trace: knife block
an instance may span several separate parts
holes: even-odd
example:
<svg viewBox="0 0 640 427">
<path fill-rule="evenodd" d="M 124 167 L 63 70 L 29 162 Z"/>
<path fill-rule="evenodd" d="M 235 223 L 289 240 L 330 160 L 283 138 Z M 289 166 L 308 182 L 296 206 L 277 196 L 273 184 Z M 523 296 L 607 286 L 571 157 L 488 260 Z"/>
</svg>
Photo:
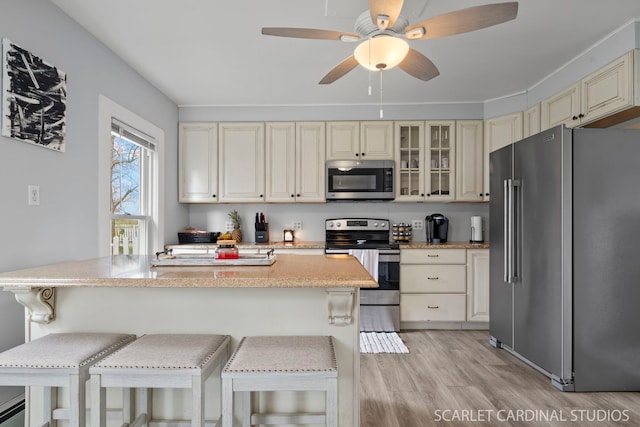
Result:
<svg viewBox="0 0 640 427">
<path fill-rule="evenodd" d="M 255 242 L 258 243 L 268 243 L 269 241 L 269 236 L 268 223 L 255 223 Z"/>
</svg>

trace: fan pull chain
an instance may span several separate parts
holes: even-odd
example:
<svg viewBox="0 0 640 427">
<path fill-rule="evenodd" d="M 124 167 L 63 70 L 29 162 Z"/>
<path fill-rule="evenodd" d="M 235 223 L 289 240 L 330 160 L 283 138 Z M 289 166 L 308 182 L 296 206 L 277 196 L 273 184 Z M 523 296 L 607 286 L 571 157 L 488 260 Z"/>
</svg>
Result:
<svg viewBox="0 0 640 427">
<path fill-rule="evenodd" d="M 383 119 L 382 96 L 383 90 L 383 79 L 382 74 L 383 76 L 383 71 L 384 70 L 380 69 L 380 95 L 379 114 L 379 118 L 382 119 Z"/>
<path fill-rule="evenodd" d="M 368 73 L 369 80 L 368 91 L 368 95 L 371 96 L 372 94 L 371 73 L 372 75 L 371 68 L 371 43 L 369 39 L 368 50 L 369 48 L 369 54 L 368 58 L 369 62 Z"/>
</svg>

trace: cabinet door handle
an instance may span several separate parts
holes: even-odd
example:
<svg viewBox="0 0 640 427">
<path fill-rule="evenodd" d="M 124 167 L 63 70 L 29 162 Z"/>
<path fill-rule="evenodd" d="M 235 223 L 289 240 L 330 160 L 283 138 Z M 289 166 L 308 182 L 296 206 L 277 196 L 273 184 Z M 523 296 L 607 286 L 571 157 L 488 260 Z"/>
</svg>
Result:
<svg viewBox="0 0 640 427">
<path fill-rule="evenodd" d="M 428 309 L 439 309 L 439 306 L 427 306 Z"/>
<path fill-rule="evenodd" d="M 581 113 L 577 116 L 580 118 L 583 118 L 584 116 L 585 115 Z"/>
<path fill-rule="evenodd" d="M 364 152 L 360 154 L 362 155 L 360 156 L 363 156 L 364 158 L 365 154 Z"/>
<path fill-rule="evenodd" d="M 300 197 L 300 194 L 297 194 L 297 197 Z"/>
<path fill-rule="evenodd" d="M 212 197 L 215 198 L 216 196 L 216 194 L 213 194 Z"/>
<path fill-rule="evenodd" d="M 427 277 L 428 280 L 439 280 L 439 277 Z"/>
<path fill-rule="evenodd" d="M 293 198 L 296 196 L 293 194 L 291 194 L 291 197 Z"/>
<path fill-rule="evenodd" d="M 359 153 L 355 153 L 355 156 L 358 157 L 361 155 Z"/>
</svg>

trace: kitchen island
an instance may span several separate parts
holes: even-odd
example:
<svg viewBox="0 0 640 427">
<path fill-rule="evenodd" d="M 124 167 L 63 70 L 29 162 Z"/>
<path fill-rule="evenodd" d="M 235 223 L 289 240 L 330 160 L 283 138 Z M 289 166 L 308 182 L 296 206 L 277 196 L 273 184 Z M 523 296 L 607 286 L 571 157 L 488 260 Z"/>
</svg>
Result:
<svg viewBox="0 0 640 427">
<path fill-rule="evenodd" d="M 339 372 L 339 426 L 358 426 L 359 390 L 359 289 L 377 287 L 376 282 L 354 257 L 340 255 L 308 255 L 304 256 L 281 254 L 272 266 L 222 266 L 152 267 L 148 257 L 118 256 L 41 267 L 0 274 L 0 286 L 16 295 L 16 299 L 27 307 L 25 332 L 27 341 L 53 332 L 108 331 L 133 333 L 139 335 L 147 333 L 209 333 L 231 335 L 234 347 L 244 335 L 330 335 L 335 338 Z M 261 400 L 262 410 L 281 411 L 322 411 L 324 406 L 323 394 L 305 393 L 294 396 L 287 392 L 277 392 Z M 154 394 L 154 415 L 167 418 L 188 418 L 189 393 L 162 390 Z M 37 425 L 41 419 L 39 393 L 31 393 L 29 397 L 29 425 Z M 220 411 L 219 399 L 207 401 L 207 418 L 217 418 Z M 214 394 L 220 383 L 214 379 L 207 382 L 207 391 Z M 116 406 L 119 400 L 116 392 L 109 396 L 109 406 Z"/>
</svg>

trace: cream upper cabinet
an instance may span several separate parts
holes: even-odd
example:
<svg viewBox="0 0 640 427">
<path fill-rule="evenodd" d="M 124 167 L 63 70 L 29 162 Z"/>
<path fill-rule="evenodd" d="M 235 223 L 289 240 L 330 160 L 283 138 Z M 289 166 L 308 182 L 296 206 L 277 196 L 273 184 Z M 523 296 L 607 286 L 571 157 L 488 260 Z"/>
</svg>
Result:
<svg viewBox="0 0 640 427">
<path fill-rule="evenodd" d="M 483 159 L 484 155 L 483 132 L 483 120 L 465 120 L 456 122 L 456 185 L 455 198 L 459 201 L 468 201 L 472 202 L 483 201 L 484 196 L 483 191 Z"/>
<path fill-rule="evenodd" d="M 339 122 L 327 122 L 326 127 L 326 160 L 359 159 L 360 145 L 360 129 L 359 122 L 355 121 L 343 121 Z"/>
<path fill-rule="evenodd" d="M 325 127 L 324 122 L 278 122 L 266 124 L 266 188 L 265 201 L 280 203 L 307 202 L 325 202 L 324 178 L 325 136 Z"/>
<path fill-rule="evenodd" d="M 524 112 L 523 121 L 523 138 L 539 133 L 541 130 L 541 118 L 540 103 L 535 105 Z"/>
<path fill-rule="evenodd" d="M 265 170 L 264 123 L 219 123 L 219 168 L 220 202 L 264 202 Z"/>
<path fill-rule="evenodd" d="M 558 93 L 541 103 L 541 129 L 545 130 L 561 124 L 565 124 L 570 127 L 576 126 L 580 124 L 580 84 L 578 83 Z"/>
<path fill-rule="evenodd" d="M 396 186 L 396 202 L 410 202 L 423 201 L 425 197 L 424 134 L 425 125 L 423 121 L 399 121 L 395 123 L 395 130 Z"/>
<path fill-rule="evenodd" d="M 297 122 L 296 128 L 296 201 L 301 202 L 325 202 L 325 122 Z"/>
<path fill-rule="evenodd" d="M 425 124 L 425 152 L 426 196 L 425 200 L 430 201 L 447 201 L 454 200 L 455 196 L 455 172 L 456 168 L 455 161 L 456 157 L 455 152 L 455 140 L 456 126 L 454 121 L 427 121 Z"/>
<path fill-rule="evenodd" d="M 639 54 L 639 49 L 631 51 L 614 61 L 582 79 L 577 83 L 553 96 L 541 103 L 541 126 L 543 130 L 562 124 L 572 127 L 585 125 L 635 105 L 640 105 L 640 95 L 636 89 L 636 82 L 640 81 L 640 71 L 637 66 Z"/>
<path fill-rule="evenodd" d="M 360 159 L 381 160 L 394 160 L 393 123 L 392 121 L 369 122 L 343 121 L 341 122 L 327 122 L 326 133 L 326 160 L 333 160 Z"/>
<path fill-rule="evenodd" d="M 392 121 L 376 121 L 372 122 L 360 122 L 360 158 L 367 160 L 394 160 L 394 138 L 393 140 L 394 125 Z"/>
<path fill-rule="evenodd" d="M 179 202 L 186 203 L 210 203 L 218 201 L 218 139 L 216 123 L 180 123 L 179 130 Z"/>
<path fill-rule="evenodd" d="M 489 301 L 490 297 L 489 286 L 489 249 L 467 249 L 467 302 L 466 306 L 467 310 L 467 321 L 484 322 L 489 322 Z"/>
<path fill-rule="evenodd" d="M 296 126 L 294 122 L 279 122 L 275 123 L 266 123 L 265 144 L 266 144 L 265 157 L 265 169 L 266 173 L 265 182 L 265 201 L 270 202 L 295 202 L 296 157 L 296 141 L 295 128 Z"/>
<path fill-rule="evenodd" d="M 522 139 L 523 135 L 523 112 L 518 112 L 485 120 L 484 125 L 484 187 L 484 200 L 488 201 L 490 197 L 489 192 L 489 154 L 494 151 L 516 141 Z"/>
</svg>

